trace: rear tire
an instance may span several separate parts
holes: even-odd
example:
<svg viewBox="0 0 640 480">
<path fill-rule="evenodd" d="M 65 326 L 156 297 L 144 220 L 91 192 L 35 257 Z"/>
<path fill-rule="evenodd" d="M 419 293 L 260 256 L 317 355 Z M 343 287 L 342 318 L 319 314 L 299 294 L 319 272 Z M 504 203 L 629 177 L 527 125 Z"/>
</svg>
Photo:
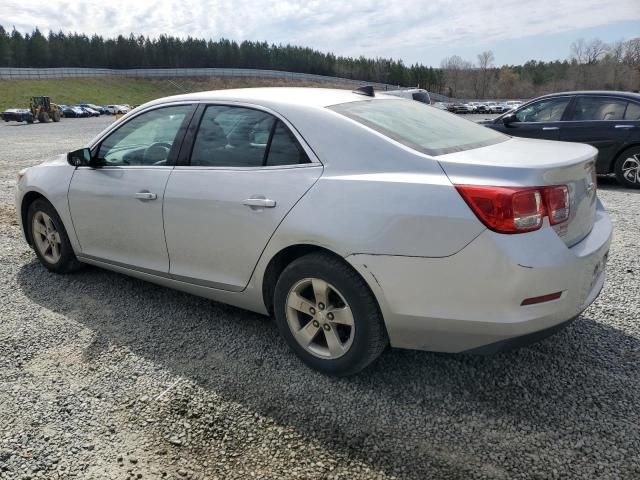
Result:
<svg viewBox="0 0 640 480">
<path fill-rule="evenodd" d="M 618 183 L 623 186 L 629 188 L 640 189 L 640 146 L 636 146 L 623 151 L 617 158 L 614 165 L 614 172 Z"/>
<path fill-rule="evenodd" d="M 61 274 L 74 272 L 84 265 L 78 261 L 74 253 L 65 227 L 53 206 L 47 201 L 43 199 L 37 199 L 29 206 L 26 226 L 31 244 L 41 263 L 50 271 Z"/>
<path fill-rule="evenodd" d="M 337 376 L 348 376 L 359 372 L 377 359 L 388 344 L 383 318 L 374 295 L 359 274 L 340 258 L 323 252 L 317 252 L 300 257 L 285 268 L 277 282 L 274 294 L 274 314 L 278 328 L 290 347 L 307 365 L 324 373 Z"/>
<path fill-rule="evenodd" d="M 60 112 L 59 111 L 55 111 L 54 113 L 53 111 L 52 118 L 53 122 L 59 122 L 61 118 Z"/>
<path fill-rule="evenodd" d="M 41 112 L 39 115 L 38 119 L 40 123 L 48 123 L 50 120 L 50 118 L 47 112 Z"/>
</svg>

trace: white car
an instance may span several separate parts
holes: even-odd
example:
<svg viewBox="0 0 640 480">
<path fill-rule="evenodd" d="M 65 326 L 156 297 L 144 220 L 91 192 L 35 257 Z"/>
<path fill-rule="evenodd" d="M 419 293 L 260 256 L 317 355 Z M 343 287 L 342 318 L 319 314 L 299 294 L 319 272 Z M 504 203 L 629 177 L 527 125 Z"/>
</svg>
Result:
<svg viewBox="0 0 640 480">
<path fill-rule="evenodd" d="M 505 111 L 511 111 L 515 110 L 523 104 L 523 102 L 519 101 L 507 101 L 505 104 L 507 108 Z"/>
<path fill-rule="evenodd" d="M 275 317 L 278 327 L 292 350 L 311 366 L 329 374 L 349 375 L 369 365 L 388 346 L 446 352 L 491 352 L 536 340 L 565 326 L 593 302 L 602 288 L 613 225 L 596 195 L 594 164 L 597 151 L 589 145 L 513 138 L 418 102 L 374 93 L 370 87 L 353 92 L 328 89 L 263 88 L 204 92 L 159 99 L 142 106 L 98 135 L 86 147 L 20 172 L 16 193 L 17 214 L 26 239 L 46 269 L 59 273 L 68 273 L 87 263 Z"/>
<path fill-rule="evenodd" d="M 129 112 L 130 108 L 127 107 L 122 105 L 118 105 L 112 104 L 113 105 L 108 105 L 105 107 L 110 114 L 125 114 Z"/>
</svg>

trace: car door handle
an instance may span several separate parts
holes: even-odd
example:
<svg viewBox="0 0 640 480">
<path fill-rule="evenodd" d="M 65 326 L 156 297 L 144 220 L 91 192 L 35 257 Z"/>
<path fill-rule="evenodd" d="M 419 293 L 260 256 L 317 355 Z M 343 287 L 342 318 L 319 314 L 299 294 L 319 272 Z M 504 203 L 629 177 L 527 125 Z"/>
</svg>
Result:
<svg viewBox="0 0 640 480">
<path fill-rule="evenodd" d="M 248 198 L 243 201 L 243 205 L 251 207 L 268 208 L 274 208 L 276 205 L 276 201 L 271 199 L 263 198 Z"/>
<path fill-rule="evenodd" d="M 552 131 L 559 130 L 559 127 L 543 127 L 542 130 L 545 131 Z"/>
<path fill-rule="evenodd" d="M 614 128 L 619 129 L 630 129 L 634 128 L 634 125 L 628 124 L 622 124 L 618 125 L 615 125 Z"/>
<path fill-rule="evenodd" d="M 157 194 L 146 191 L 143 191 L 135 193 L 134 197 L 137 199 L 145 201 L 158 199 L 157 198 Z"/>
</svg>

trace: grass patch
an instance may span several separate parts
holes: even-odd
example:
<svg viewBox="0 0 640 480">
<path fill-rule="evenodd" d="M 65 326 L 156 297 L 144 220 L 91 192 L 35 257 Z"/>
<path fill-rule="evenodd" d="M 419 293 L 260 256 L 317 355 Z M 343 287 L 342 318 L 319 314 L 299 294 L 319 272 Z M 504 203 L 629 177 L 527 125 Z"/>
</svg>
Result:
<svg viewBox="0 0 640 480">
<path fill-rule="evenodd" d="M 54 103 L 62 104 L 91 103 L 100 105 L 126 103 L 131 105 L 144 103 L 157 98 L 188 92 L 235 88 L 285 86 L 303 86 L 333 88 L 354 88 L 348 85 L 273 79 L 216 77 L 196 78 L 161 78 L 155 79 L 141 78 L 102 77 L 104 78 L 80 78 L 25 80 L 0 80 L 0 110 L 11 108 L 28 108 L 30 96 L 48 95 Z"/>
</svg>

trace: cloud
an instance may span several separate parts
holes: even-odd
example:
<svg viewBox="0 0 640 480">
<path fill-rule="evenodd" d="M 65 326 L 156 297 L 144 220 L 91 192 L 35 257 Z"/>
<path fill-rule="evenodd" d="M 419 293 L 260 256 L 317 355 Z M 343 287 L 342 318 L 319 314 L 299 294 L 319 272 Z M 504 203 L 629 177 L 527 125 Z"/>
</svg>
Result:
<svg viewBox="0 0 640 480">
<path fill-rule="evenodd" d="M 42 30 L 71 31 L 108 36 L 133 33 L 154 36 L 162 34 L 211 38 L 225 37 L 236 40 L 265 40 L 272 43 L 288 43 L 307 46 L 344 55 L 406 58 L 405 52 L 426 49 L 496 43 L 526 37 L 547 35 L 600 26 L 622 21 L 640 20 L 639 0 L 540 0 L 525 3 L 521 0 L 394 1 L 373 3 L 369 0 L 336 0 L 299 2 L 288 0 L 109 0 L 82 0 L 53 3 L 41 0 L 3 0 L 2 22 L 7 29 L 14 25 L 20 30 L 29 31 L 36 25 Z"/>
</svg>

